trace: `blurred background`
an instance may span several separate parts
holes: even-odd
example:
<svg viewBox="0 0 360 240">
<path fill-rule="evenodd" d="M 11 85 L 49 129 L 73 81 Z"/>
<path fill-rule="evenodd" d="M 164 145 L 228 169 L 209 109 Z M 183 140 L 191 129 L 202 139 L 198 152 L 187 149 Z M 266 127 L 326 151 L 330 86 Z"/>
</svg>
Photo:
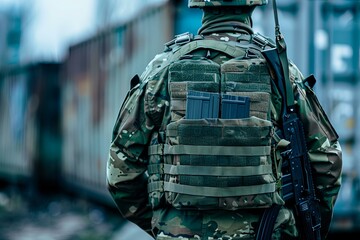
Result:
<svg viewBox="0 0 360 240">
<path fill-rule="evenodd" d="M 0 0 L 0 239 L 125 239 L 151 239 L 135 226 L 122 219 L 106 189 L 106 160 L 114 123 L 120 106 L 130 86 L 129 81 L 136 74 L 141 74 L 148 63 L 174 35 L 185 32 L 196 33 L 201 23 L 201 9 L 187 9 L 187 0 L 61 0 Z M 360 125 L 360 52 L 360 1 L 352 0 L 278 0 L 280 24 L 288 46 L 288 55 L 305 75 L 314 74 L 318 80 L 314 90 L 339 135 L 343 150 L 343 185 L 337 202 L 331 230 L 330 239 L 359 232 L 360 227 L 359 177 Z M 274 38 L 274 26 L 272 7 L 257 7 L 253 18 L 255 31 Z"/>
</svg>

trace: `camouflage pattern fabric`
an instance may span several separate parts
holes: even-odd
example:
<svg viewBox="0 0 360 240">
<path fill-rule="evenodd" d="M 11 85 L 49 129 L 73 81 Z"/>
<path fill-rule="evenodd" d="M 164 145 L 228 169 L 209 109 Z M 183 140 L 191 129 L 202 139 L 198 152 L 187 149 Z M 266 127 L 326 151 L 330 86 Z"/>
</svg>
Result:
<svg viewBox="0 0 360 240">
<path fill-rule="evenodd" d="M 148 178 L 147 167 L 150 162 L 148 154 L 149 146 L 163 141 L 162 134 L 171 118 L 170 99 L 168 88 L 169 66 L 174 54 L 171 50 L 158 55 L 149 64 L 140 78 L 142 82 L 130 91 L 121 108 L 114 129 L 107 168 L 107 176 L 108 188 L 122 215 L 158 239 L 254 239 L 261 214 L 263 209 L 229 211 L 221 210 L 202 211 L 186 210 L 178 210 L 159 201 L 158 207 L 152 210 L 149 203 L 147 190 Z M 296 100 L 300 110 L 308 145 L 309 157 L 312 163 L 317 195 L 320 200 L 322 223 L 322 238 L 326 238 L 332 217 L 334 205 L 341 185 L 341 172 L 342 166 L 341 149 L 337 135 L 316 97 L 312 89 L 303 83 L 304 77 L 294 64 L 290 62 L 290 75 Z M 282 207 L 276 221 L 272 239 L 283 239 L 287 237 L 297 238 L 300 234 L 296 227 L 296 219 L 292 210 Z M 272 120 L 275 125 L 280 120 L 281 98 L 277 90 L 273 87 L 271 98 Z M 215 54 L 213 58 L 220 62 L 230 57 Z M 220 39 L 227 39 L 232 36 L 223 33 Z"/>
<path fill-rule="evenodd" d="M 188 6 L 191 7 L 201 7 L 199 8 L 208 7 L 228 6 L 247 6 L 264 5 L 268 3 L 268 0 L 234 0 L 230 1 L 218 0 L 189 0 L 189 2 Z"/>
<path fill-rule="evenodd" d="M 208 240 L 217 239 L 221 239 L 225 240 L 254 239 L 261 214 L 261 210 L 254 210 L 248 211 L 244 210 L 240 212 L 226 211 L 209 211 L 205 212 L 191 211 L 186 212 L 173 209 L 164 214 L 165 211 L 155 211 L 153 222 L 156 225 L 161 226 L 161 230 L 156 239 L 179 239 L 179 236 L 190 239 L 204 239 Z M 290 236 L 296 236 L 298 235 L 295 223 L 295 219 L 292 212 L 284 208 L 280 210 L 272 237 L 272 239 L 284 239 L 284 232 Z"/>
</svg>

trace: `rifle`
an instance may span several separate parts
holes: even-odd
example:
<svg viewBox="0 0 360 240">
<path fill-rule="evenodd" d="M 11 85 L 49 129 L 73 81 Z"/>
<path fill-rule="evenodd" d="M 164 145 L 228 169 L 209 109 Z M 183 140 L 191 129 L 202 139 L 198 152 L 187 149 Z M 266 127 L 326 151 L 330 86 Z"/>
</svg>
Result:
<svg viewBox="0 0 360 240">
<path fill-rule="evenodd" d="M 276 0 L 273 1 L 275 24 L 276 48 L 265 50 L 262 53 L 273 72 L 276 84 L 282 97 L 282 131 L 284 138 L 290 142 L 290 148 L 281 154 L 283 159 L 282 174 L 282 188 L 283 198 L 287 204 L 292 204 L 295 209 L 295 213 L 300 220 L 299 226 L 301 230 L 303 237 L 307 239 L 321 239 L 320 228 L 321 230 L 321 219 L 318 199 L 316 198 L 315 189 L 312 176 L 310 160 L 308 156 L 304 131 L 302 123 L 299 117 L 299 112 L 294 100 L 294 96 L 289 77 L 289 68 L 285 42 L 280 30 L 277 13 Z M 270 238 L 274 222 L 277 217 L 271 216 L 272 224 L 266 223 L 264 219 L 269 219 L 269 214 L 278 214 L 279 206 L 269 211 L 265 212 L 263 218 L 260 223 L 259 234 L 263 240 L 265 238 Z"/>
</svg>

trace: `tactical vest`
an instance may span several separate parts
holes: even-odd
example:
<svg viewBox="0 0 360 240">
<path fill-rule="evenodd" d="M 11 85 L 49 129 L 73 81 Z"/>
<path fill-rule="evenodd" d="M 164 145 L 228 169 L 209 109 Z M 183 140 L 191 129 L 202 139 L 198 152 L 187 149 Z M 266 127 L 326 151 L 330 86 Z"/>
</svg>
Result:
<svg viewBox="0 0 360 240">
<path fill-rule="evenodd" d="M 259 53 L 261 48 L 258 44 L 254 44 L 255 40 L 259 41 L 259 36 L 253 36 L 252 47 L 254 55 L 248 52 L 249 43 L 242 45 L 237 42 L 208 40 L 204 39 L 187 41 L 183 44 L 176 43 L 170 48 L 174 53 L 168 67 L 168 88 L 170 96 L 170 106 L 171 120 L 164 130 L 164 136 L 154 135 L 152 144 L 149 148 L 149 164 L 148 168 L 149 180 L 148 190 L 150 202 L 154 209 L 164 204 L 169 204 L 178 209 L 196 209 L 200 210 L 215 209 L 237 210 L 247 208 L 265 208 L 275 204 L 284 204 L 280 194 L 280 177 L 274 142 L 274 129 L 271 119 L 271 113 L 272 105 L 271 101 L 272 83 L 266 62 Z M 200 56 L 194 53 L 205 49 L 222 55 L 224 60 L 216 62 L 205 56 Z M 263 43 L 263 47 L 268 43 Z"/>
</svg>

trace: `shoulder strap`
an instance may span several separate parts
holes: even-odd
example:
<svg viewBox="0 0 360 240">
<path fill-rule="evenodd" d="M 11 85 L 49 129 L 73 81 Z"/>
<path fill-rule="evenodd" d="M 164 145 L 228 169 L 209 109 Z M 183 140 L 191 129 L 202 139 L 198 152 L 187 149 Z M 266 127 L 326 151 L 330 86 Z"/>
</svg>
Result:
<svg viewBox="0 0 360 240">
<path fill-rule="evenodd" d="M 242 48 L 238 47 L 236 42 L 221 42 L 214 40 L 207 39 L 203 39 L 201 40 L 197 40 L 190 42 L 175 50 L 169 62 L 171 62 L 180 58 L 180 57 L 190 53 L 191 52 L 197 49 L 201 49 L 202 48 L 206 49 L 210 49 L 222 52 L 232 57 L 238 57 L 245 56 L 246 51 Z"/>
</svg>

